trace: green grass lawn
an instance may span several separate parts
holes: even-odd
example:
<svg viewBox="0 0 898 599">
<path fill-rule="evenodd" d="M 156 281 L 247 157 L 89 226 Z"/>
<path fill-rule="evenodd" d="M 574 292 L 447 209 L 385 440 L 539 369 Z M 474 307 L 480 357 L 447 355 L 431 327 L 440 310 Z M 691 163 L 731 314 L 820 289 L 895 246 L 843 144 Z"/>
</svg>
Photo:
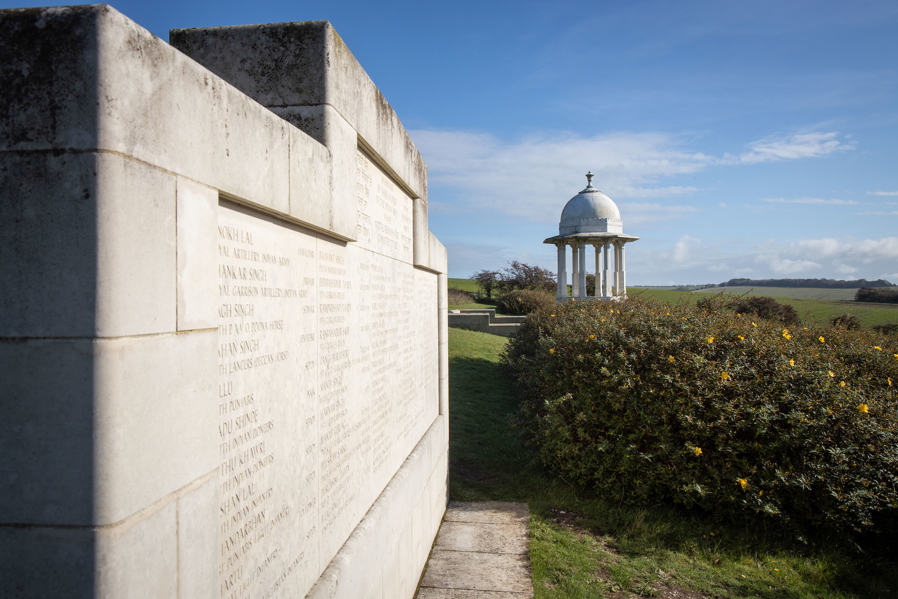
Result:
<svg viewBox="0 0 898 599">
<path fill-rule="evenodd" d="M 827 323 L 832 317 L 847 313 L 858 317 L 865 328 L 881 324 L 898 323 L 898 304 L 881 304 L 843 300 L 832 300 L 776 296 L 777 301 L 793 306 L 803 321 Z M 656 300 L 674 303 L 681 302 L 694 303 L 703 297 L 721 292 L 722 290 L 687 292 L 669 290 L 628 288 L 628 294 L 635 295 L 639 294 Z M 766 295 L 774 297 L 766 291 L 787 288 L 756 288 L 754 295 Z M 845 291 L 843 290 L 820 290 L 795 288 L 789 290 L 796 294 L 803 291 Z"/>
<path fill-rule="evenodd" d="M 776 531 L 717 523 L 699 514 L 686 514 L 661 505 L 645 506 L 606 503 L 589 492 L 552 475 L 533 462 L 531 454 L 513 437 L 510 418 L 518 406 L 511 383 L 502 373 L 499 358 L 507 339 L 459 329 L 449 329 L 450 389 L 450 497 L 459 501 L 492 500 L 526 502 L 531 510 L 531 561 L 536 599 L 654 597 L 788 598 L 792 599 L 898 597 L 898 566 L 882 558 L 853 552 L 850 548 L 824 548 L 794 544 L 777 536 Z"/>
<path fill-rule="evenodd" d="M 454 288 L 470 292 L 475 292 L 479 291 L 478 287 L 476 282 L 470 279 L 452 278 L 448 278 L 447 283 L 449 288 Z"/>
</svg>

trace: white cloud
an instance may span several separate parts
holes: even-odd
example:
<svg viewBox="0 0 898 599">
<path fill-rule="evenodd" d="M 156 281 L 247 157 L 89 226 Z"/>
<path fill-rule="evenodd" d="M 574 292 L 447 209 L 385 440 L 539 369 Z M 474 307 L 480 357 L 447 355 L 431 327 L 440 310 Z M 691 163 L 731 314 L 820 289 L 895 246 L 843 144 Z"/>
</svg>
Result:
<svg viewBox="0 0 898 599">
<path fill-rule="evenodd" d="M 822 239 L 793 242 L 787 250 L 794 255 L 803 258 L 836 258 L 842 263 L 869 263 L 879 260 L 898 260 L 898 237 L 886 237 L 876 240 L 871 239 L 863 240 L 827 238 Z"/>
<path fill-rule="evenodd" d="M 747 246 L 732 240 L 713 242 L 684 235 L 667 248 L 640 248 L 638 243 L 628 250 L 628 277 L 635 281 L 666 281 L 672 277 L 679 283 L 716 283 L 730 278 L 746 276 L 757 279 L 770 278 L 864 278 L 873 280 L 881 277 L 898 283 L 898 275 L 880 275 L 894 270 L 898 259 L 898 237 L 886 237 L 878 239 L 825 238 L 779 242 L 773 239 Z"/>
<path fill-rule="evenodd" d="M 660 185 L 661 179 L 700 171 L 715 160 L 711 156 L 683 150 L 675 137 L 659 133 L 616 133 L 587 137 L 566 133 L 532 136 L 516 142 L 506 142 L 488 134 L 460 131 L 416 130 L 409 132 L 429 166 L 430 182 L 456 188 L 460 193 L 460 201 L 470 209 L 490 208 L 499 212 L 541 222 L 555 221 L 564 202 L 586 185 L 585 172 L 591 169 L 595 174 L 594 185 L 613 198 L 660 198 L 687 195 L 697 191 L 696 187 Z M 691 207 L 663 207 L 666 217 L 696 210 Z M 647 204 L 634 209 L 645 213 L 656 211 Z M 625 215 L 625 226 L 630 223 Z"/>
<path fill-rule="evenodd" d="M 781 275 L 789 275 L 808 271 L 816 268 L 820 268 L 821 264 L 806 260 L 792 260 L 787 258 L 783 258 L 778 255 L 770 255 L 766 256 L 758 256 L 755 262 L 765 264 L 775 273 Z"/>
<path fill-rule="evenodd" d="M 843 253 L 847 247 L 845 243 L 833 238 L 823 238 L 825 239 L 808 240 L 793 242 L 789 250 L 791 253 L 799 255 L 811 255 L 818 256 L 822 258 L 829 257 Z"/>
<path fill-rule="evenodd" d="M 853 141 L 840 141 L 838 132 L 811 132 L 778 137 L 773 136 L 748 144 L 750 149 L 738 156 L 725 155 L 722 162 L 750 164 L 819 157 L 838 152 L 854 150 L 857 144 Z"/>
<path fill-rule="evenodd" d="M 867 191 L 868 195 L 879 196 L 898 196 L 898 191 L 887 191 L 875 190 L 877 191 L 868 192 Z"/>
<path fill-rule="evenodd" d="M 861 215 L 890 216 L 894 216 L 898 215 L 898 211 L 869 211 L 865 212 L 858 213 Z"/>
<path fill-rule="evenodd" d="M 840 140 L 837 132 L 802 133 L 778 138 L 770 138 L 749 144 L 749 151 L 738 156 L 726 155 L 722 158 L 684 148 L 681 138 L 670 134 L 617 132 L 587 137 L 575 133 L 555 132 L 509 142 L 485 133 L 467 131 L 411 130 L 410 134 L 429 166 L 430 183 L 454 189 L 457 193 L 455 210 L 469 212 L 486 209 L 538 222 L 555 222 L 562 204 L 576 193 L 578 184 L 584 186 L 583 176 L 588 169 L 595 173 L 594 185 L 614 199 L 649 199 L 687 196 L 701 190 L 696 187 L 664 184 L 665 180 L 702 171 L 712 165 L 735 165 L 816 157 L 853 149 L 856 142 Z M 626 205 L 625 226 L 680 216 L 697 209 L 691 206 Z M 781 202 L 840 204 L 853 204 L 853 201 L 801 198 Z"/>
<path fill-rule="evenodd" d="M 701 212 L 697 207 L 689 205 L 667 205 L 656 203 L 627 203 L 626 208 L 625 225 L 629 227 L 642 225 L 648 223 L 663 221 L 668 221 L 674 218 L 679 218 L 691 213 Z"/>
<path fill-rule="evenodd" d="M 771 203 L 794 204 L 814 204 L 819 205 L 823 204 L 834 205 L 857 205 L 858 202 L 851 200 L 831 199 L 829 200 L 817 198 L 804 197 L 795 199 L 773 198 L 764 199 L 765 202 Z"/>
<path fill-rule="evenodd" d="M 658 211 L 667 212 L 699 212 L 700 210 L 694 206 L 684 205 L 666 205 L 655 203 L 648 204 L 632 203 L 627 203 L 627 209 L 636 212 Z"/>
<path fill-rule="evenodd" d="M 839 264 L 837 261 L 832 264 L 838 273 L 849 275 L 855 273 L 859 270 L 856 268 L 846 264 Z"/>
<path fill-rule="evenodd" d="M 675 262 L 681 264 L 691 262 L 691 247 L 697 245 L 701 244 L 701 240 L 697 238 L 687 235 L 683 235 L 676 243 L 670 254 L 671 259 Z"/>
</svg>

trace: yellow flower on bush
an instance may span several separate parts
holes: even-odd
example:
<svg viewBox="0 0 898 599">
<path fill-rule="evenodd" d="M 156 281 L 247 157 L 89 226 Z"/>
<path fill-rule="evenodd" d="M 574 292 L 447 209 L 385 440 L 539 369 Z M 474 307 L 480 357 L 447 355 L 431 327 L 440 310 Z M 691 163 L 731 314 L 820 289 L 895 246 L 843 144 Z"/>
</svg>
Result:
<svg viewBox="0 0 898 599">
<path fill-rule="evenodd" d="M 863 404 L 858 405 L 858 409 L 859 413 L 868 413 L 869 409 L 867 404 L 861 403 Z"/>
<path fill-rule="evenodd" d="M 693 452 L 697 458 L 699 456 L 702 454 L 702 451 L 700 447 L 695 447 L 693 451 Z"/>
<path fill-rule="evenodd" d="M 879 351 L 882 351 L 882 348 L 879 346 L 874 346 L 874 350 L 875 349 Z"/>
<path fill-rule="evenodd" d="M 728 372 L 727 371 L 723 371 L 721 374 L 721 378 L 724 382 L 725 381 L 730 379 L 730 376 Z"/>
<path fill-rule="evenodd" d="M 595 339 L 595 335 L 593 334 L 591 334 L 590 337 L 590 339 Z"/>
<path fill-rule="evenodd" d="M 748 485 L 748 483 L 746 479 L 741 478 L 737 480 L 739 484 L 740 484 L 743 491 L 747 489 Z"/>
<path fill-rule="evenodd" d="M 713 343 L 714 339 L 714 337 L 713 336 L 709 336 L 707 339 L 708 344 Z"/>
<path fill-rule="evenodd" d="M 892 380 L 891 378 L 887 378 L 888 386 L 892 386 Z"/>
<path fill-rule="evenodd" d="M 752 324 L 751 322 L 752 326 L 756 328 L 757 327 L 756 323 L 752 322 Z"/>
<path fill-rule="evenodd" d="M 675 363 L 675 357 L 671 355 L 670 357 L 669 355 L 669 362 L 673 363 L 674 361 Z"/>
<path fill-rule="evenodd" d="M 794 359 L 790 359 L 789 364 L 790 366 L 794 366 L 795 364 L 795 363 Z"/>
<path fill-rule="evenodd" d="M 830 377 L 834 377 L 834 375 L 833 371 L 828 371 L 828 373 Z"/>
<path fill-rule="evenodd" d="M 821 343 L 825 343 L 825 338 L 822 336 L 818 337 L 818 339 L 820 342 Z"/>
<path fill-rule="evenodd" d="M 550 314 L 552 315 L 550 316 L 554 318 L 556 315 L 554 314 Z"/>
<path fill-rule="evenodd" d="M 555 349 L 554 348 L 550 348 L 550 354 L 554 354 L 555 353 Z"/>
<path fill-rule="evenodd" d="M 739 335 L 739 339 L 743 341 L 745 340 L 745 337 L 741 335 Z"/>
<path fill-rule="evenodd" d="M 790 331 L 789 333 L 788 329 L 783 329 L 782 334 L 782 336 L 788 338 L 790 335 Z"/>
<path fill-rule="evenodd" d="M 840 387 L 845 387 L 846 385 L 845 381 L 841 381 L 840 383 Z"/>
</svg>

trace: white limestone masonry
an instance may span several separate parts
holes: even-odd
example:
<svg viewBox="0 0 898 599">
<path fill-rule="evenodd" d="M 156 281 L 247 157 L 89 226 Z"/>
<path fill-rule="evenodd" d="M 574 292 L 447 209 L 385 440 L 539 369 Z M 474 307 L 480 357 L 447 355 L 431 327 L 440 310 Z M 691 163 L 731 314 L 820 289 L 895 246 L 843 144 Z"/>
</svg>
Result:
<svg viewBox="0 0 898 599">
<path fill-rule="evenodd" d="M 7 397 L 0 404 L 5 431 L 0 438 L 0 555 L 2 588 L 18 597 L 412 598 L 446 505 L 448 413 L 446 250 L 427 228 L 427 168 L 390 107 L 328 22 L 173 31 L 171 47 L 106 5 L 0 11 L 0 152 L 0 374 Z M 250 64 L 255 76 L 234 67 Z"/>
</svg>

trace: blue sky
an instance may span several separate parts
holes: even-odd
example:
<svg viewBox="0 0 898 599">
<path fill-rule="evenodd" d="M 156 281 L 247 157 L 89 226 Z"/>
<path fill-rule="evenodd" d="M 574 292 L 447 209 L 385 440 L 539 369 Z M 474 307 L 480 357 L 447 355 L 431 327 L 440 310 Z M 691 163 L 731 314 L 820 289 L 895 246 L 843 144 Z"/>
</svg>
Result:
<svg viewBox="0 0 898 599">
<path fill-rule="evenodd" d="M 450 276 L 467 277 L 475 270 L 499 268 L 514 259 L 555 269 L 555 250 L 541 241 L 555 234 L 563 204 L 584 187 L 586 170 L 596 173 L 594 184 L 618 203 L 626 232 L 643 238 L 627 248 L 628 283 L 654 285 L 719 282 L 732 278 L 886 278 L 898 284 L 898 18 L 898 2 L 723 1 L 539 2 L 482 0 L 478 2 L 188 2 L 128 0 L 112 6 L 165 40 L 170 28 L 329 19 L 399 115 L 429 166 L 430 228 L 449 249 Z M 0 6 L 38 6 L 46 3 L 1 2 Z"/>
</svg>

